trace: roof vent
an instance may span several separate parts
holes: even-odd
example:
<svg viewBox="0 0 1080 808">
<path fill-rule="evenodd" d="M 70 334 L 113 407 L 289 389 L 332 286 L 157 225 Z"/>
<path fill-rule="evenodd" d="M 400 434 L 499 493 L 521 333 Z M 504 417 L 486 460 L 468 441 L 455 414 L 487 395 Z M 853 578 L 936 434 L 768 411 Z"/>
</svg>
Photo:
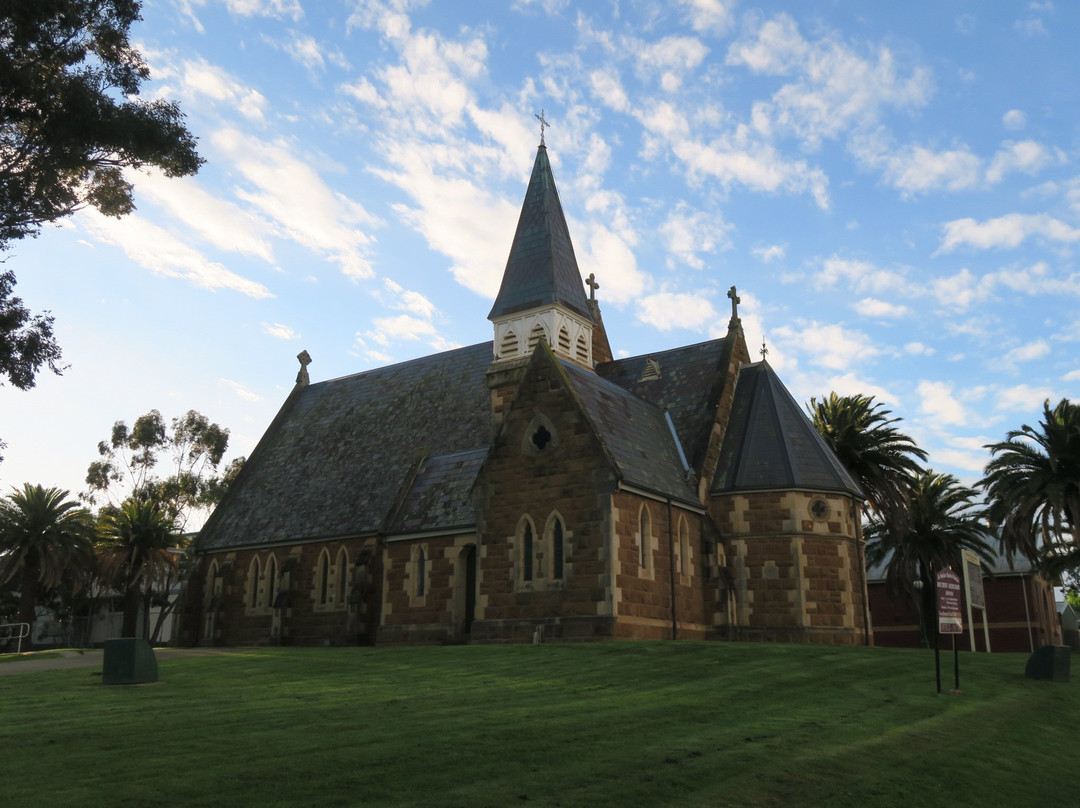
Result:
<svg viewBox="0 0 1080 808">
<path fill-rule="evenodd" d="M 641 382 L 656 380 L 661 378 L 660 366 L 658 361 L 652 358 L 647 358 L 645 362 L 642 374 L 638 381 Z"/>
</svg>

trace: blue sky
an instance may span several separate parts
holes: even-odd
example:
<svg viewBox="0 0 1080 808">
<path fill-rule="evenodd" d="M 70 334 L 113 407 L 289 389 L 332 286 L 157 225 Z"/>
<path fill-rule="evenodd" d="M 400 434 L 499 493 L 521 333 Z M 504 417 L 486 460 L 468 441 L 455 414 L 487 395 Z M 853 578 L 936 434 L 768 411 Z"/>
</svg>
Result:
<svg viewBox="0 0 1080 808">
<path fill-rule="evenodd" d="M 988 457 L 982 446 L 1039 417 L 1043 399 L 1080 398 L 1080 273 L 1075 262 L 1080 230 L 1078 5 L 1057 2 L 649 2 L 329 0 L 148 0 L 133 35 L 153 71 L 145 95 L 179 100 L 207 162 L 196 178 L 178 180 L 135 173 L 137 213 L 117 221 L 86 211 L 12 248 L 5 258 L 29 307 L 52 310 L 70 369 L 60 378 L 44 373 L 33 391 L 0 390 L 0 435 L 7 443 L 0 487 L 36 482 L 81 491 L 86 468 L 113 424 L 157 407 L 168 418 L 194 408 L 233 431 L 230 455 L 249 454 L 293 385 L 302 348 L 311 352 L 313 382 L 492 338 L 486 315 L 497 290 L 540 133 L 533 113 L 545 110 L 549 152 L 583 275 L 595 273 L 609 338 L 618 355 L 636 355 L 717 337 L 726 331 L 729 286 L 738 286 L 744 328 L 801 402 L 834 391 L 877 395 L 930 454 L 932 467 L 974 482 Z"/>
</svg>

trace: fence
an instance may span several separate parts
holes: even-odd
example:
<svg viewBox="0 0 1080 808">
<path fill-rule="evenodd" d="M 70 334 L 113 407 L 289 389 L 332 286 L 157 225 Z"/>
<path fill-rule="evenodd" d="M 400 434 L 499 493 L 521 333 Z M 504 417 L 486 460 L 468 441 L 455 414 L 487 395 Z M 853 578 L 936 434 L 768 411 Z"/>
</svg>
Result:
<svg viewBox="0 0 1080 808">
<path fill-rule="evenodd" d="M 21 648 L 22 640 L 30 635 L 30 623 L 18 623 L 0 624 L 0 643 L 10 646 L 11 641 L 17 640 L 17 653 L 21 653 Z"/>
</svg>

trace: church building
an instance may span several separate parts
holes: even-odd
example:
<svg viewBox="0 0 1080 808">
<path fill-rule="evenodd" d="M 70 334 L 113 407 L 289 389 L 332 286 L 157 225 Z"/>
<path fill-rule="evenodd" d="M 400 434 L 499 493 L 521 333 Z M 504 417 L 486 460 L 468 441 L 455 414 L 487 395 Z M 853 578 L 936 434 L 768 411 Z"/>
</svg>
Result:
<svg viewBox="0 0 1080 808">
<path fill-rule="evenodd" d="M 499 291 L 489 314 L 494 340 L 328 381 L 310 382 L 305 351 L 295 386 L 197 540 L 197 568 L 190 581 L 181 635 L 184 644 L 362 644 L 608 640 L 625 638 L 758 640 L 852 644 L 872 643 L 859 517 L 862 494 L 766 361 L 751 362 L 731 287 L 731 316 L 725 338 L 616 360 L 604 328 L 592 273 L 586 294 L 546 151 L 540 143 Z"/>
</svg>

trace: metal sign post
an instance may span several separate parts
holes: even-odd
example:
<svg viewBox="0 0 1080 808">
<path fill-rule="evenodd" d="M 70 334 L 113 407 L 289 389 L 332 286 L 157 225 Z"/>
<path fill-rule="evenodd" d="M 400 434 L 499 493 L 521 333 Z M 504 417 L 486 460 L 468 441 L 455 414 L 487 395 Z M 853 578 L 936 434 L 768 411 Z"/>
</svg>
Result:
<svg viewBox="0 0 1080 808">
<path fill-rule="evenodd" d="M 949 567 L 936 573 L 936 609 L 938 618 L 937 625 L 938 633 L 952 635 L 953 642 L 955 687 L 952 692 L 956 694 L 960 692 L 958 650 L 954 636 L 963 632 L 963 624 L 961 608 L 961 583 L 959 575 Z M 939 647 L 935 642 L 935 655 L 937 672 L 937 692 L 941 693 Z"/>
</svg>

